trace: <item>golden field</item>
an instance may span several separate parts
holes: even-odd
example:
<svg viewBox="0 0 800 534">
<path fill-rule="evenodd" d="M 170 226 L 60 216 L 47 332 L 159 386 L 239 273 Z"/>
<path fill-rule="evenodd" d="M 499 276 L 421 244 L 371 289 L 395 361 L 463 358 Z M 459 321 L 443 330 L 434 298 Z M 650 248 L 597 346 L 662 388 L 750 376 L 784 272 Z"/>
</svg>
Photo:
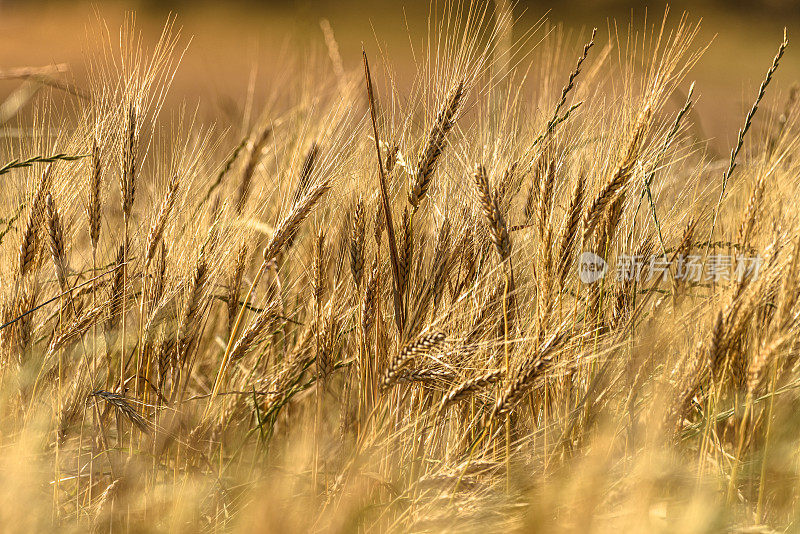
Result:
<svg viewBox="0 0 800 534">
<path fill-rule="evenodd" d="M 0 54 L 3 69 L 0 213 L 0 525 L 4 531 L 195 532 L 531 532 L 781 532 L 797 530 L 800 458 L 797 409 L 800 263 L 798 92 L 790 82 L 799 75 L 790 16 L 762 15 L 749 21 L 721 11 L 708 22 L 675 9 L 623 17 L 614 5 L 587 7 L 564 24 L 540 6 L 452 0 L 395 11 L 384 5 L 308 6 L 226 9 L 205 5 L 133 16 L 117 3 L 71 9 L 60 3 L 10 7 L 1 24 L 12 44 Z"/>
</svg>

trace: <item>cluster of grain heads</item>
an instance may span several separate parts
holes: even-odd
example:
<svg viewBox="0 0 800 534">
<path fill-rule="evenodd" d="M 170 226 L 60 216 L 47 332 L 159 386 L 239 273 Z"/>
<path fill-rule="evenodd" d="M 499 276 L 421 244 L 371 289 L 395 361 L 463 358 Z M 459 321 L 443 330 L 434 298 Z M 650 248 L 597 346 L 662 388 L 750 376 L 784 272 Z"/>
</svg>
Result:
<svg viewBox="0 0 800 534">
<path fill-rule="evenodd" d="M 217 372 L 203 419 L 205 420 L 209 414 L 222 383 L 226 369 L 231 359 L 231 353 L 238 335 L 240 326 L 255 288 L 269 265 L 275 264 L 275 259 L 281 250 L 298 230 L 303 221 L 307 218 L 314 206 L 330 188 L 331 184 L 329 180 L 325 180 L 310 187 L 308 191 L 294 202 L 289 212 L 277 225 L 270 240 L 263 250 L 263 260 L 256 274 L 248 292 L 230 329 L 227 345 Z"/>
</svg>

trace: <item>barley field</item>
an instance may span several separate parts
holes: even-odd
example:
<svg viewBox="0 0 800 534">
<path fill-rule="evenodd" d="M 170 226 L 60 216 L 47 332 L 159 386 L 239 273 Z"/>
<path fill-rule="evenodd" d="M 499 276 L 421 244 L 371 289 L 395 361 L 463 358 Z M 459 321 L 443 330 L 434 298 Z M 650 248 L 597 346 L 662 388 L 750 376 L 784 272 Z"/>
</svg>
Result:
<svg viewBox="0 0 800 534">
<path fill-rule="evenodd" d="M 396 69 L 380 37 L 364 26 L 358 57 L 343 57 L 334 25 L 322 18 L 315 52 L 288 59 L 280 77 L 250 84 L 233 112 L 213 118 L 206 103 L 169 92 L 184 59 L 193 52 L 177 16 L 167 16 L 159 37 L 143 33 L 130 13 L 118 24 L 94 17 L 81 78 L 57 64 L 3 70 L 0 79 L 20 82 L 0 105 L 0 526 L 3 532 L 794 532 L 800 520 L 800 209 L 800 118 L 797 87 L 774 80 L 797 56 L 789 32 L 778 33 L 724 151 L 700 129 L 694 70 L 711 45 L 693 15 L 670 12 L 570 30 L 543 17 L 517 21 L 512 3 L 447 0 L 432 4 L 423 26 L 408 30 L 413 66 Z"/>
</svg>

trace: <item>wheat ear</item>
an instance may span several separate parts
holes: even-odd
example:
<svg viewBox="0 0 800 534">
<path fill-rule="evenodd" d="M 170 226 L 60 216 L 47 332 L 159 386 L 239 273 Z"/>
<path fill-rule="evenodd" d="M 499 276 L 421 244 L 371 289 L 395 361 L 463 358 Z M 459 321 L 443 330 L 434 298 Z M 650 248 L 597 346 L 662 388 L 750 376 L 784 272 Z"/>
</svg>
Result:
<svg viewBox="0 0 800 534">
<path fill-rule="evenodd" d="M 356 288 L 360 287 L 363 275 L 366 224 L 365 211 L 363 200 L 359 198 L 353 213 L 353 217 L 349 239 L 350 266 L 353 279 Z"/>
<path fill-rule="evenodd" d="M 467 398 L 488 386 L 495 383 L 501 379 L 503 375 L 503 371 L 499 369 L 495 369 L 461 383 L 460 385 L 450 391 L 441 401 L 439 407 L 439 412 L 443 412 L 448 406 Z"/>
<path fill-rule="evenodd" d="M 248 155 L 237 193 L 237 197 L 235 207 L 237 213 L 241 213 L 246 203 L 250 192 L 252 179 L 256 169 L 261 159 L 261 155 L 272 133 L 272 127 L 265 127 L 257 136 L 249 146 Z"/>
<path fill-rule="evenodd" d="M 55 270 L 56 277 L 62 292 L 67 291 L 68 287 L 67 282 L 67 265 L 65 241 L 63 228 L 60 217 L 52 196 L 48 193 L 46 201 L 47 224 L 49 239 L 49 246 Z"/>
<path fill-rule="evenodd" d="M 583 221 L 583 238 L 584 244 L 588 242 L 598 224 L 602 220 L 606 209 L 616 198 L 618 193 L 627 185 L 638 157 L 639 148 L 645 133 L 651 112 L 651 108 L 648 104 L 639 116 L 633 132 L 619 164 L 603 188 L 587 209 Z"/>
<path fill-rule="evenodd" d="M 416 172 L 408 194 L 408 201 L 414 209 L 418 207 L 428 190 L 439 159 L 446 146 L 446 136 L 453 126 L 465 91 L 465 84 L 463 79 L 452 89 L 445 100 L 444 106 L 439 112 L 428 135 L 424 150 L 420 157 Z"/>
<path fill-rule="evenodd" d="M 88 184 L 87 218 L 89 235 L 93 250 L 97 250 L 100 232 L 102 176 L 102 164 L 100 146 L 96 137 L 92 140 L 91 163 Z"/>
<path fill-rule="evenodd" d="M 386 371 L 383 381 L 383 388 L 388 389 L 397 381 L 400 371 L 410 364 L 414 359 L 434 350 L 443 344 L 446 338 L 445 334 L 440 332 L 435 332 L 423 336 L 405 346 L 391 361 Z"/>
<path fill-rule="evenodd" d="M 180 182 L 179 176 L 175 173 L 171 178 L 166 192 L 155 218 L 148 233 L 146 249 L 145 266 L 149 265 L 155 254 L 157 246 L 163 236 L 167 221 L 176 201 L 178 189 Z"/>
<path fill-rule="evenodd" d="M 784 28 L 784 34 L 783 39 L 769 69 L 759 88 L 755 101 L 745 117 L 744 124 L 738 133 L 736 145 L 731 151 L 728 166 L 723 174 L 722 181 L 722 186 L 719 198 L 715 208 L 708 240 L 709 243 L 713 238 L 718 215 L 721 204 L 726 192 L 728 182 L 737 165 L 736 160 L 739 153 L 743 145 L 745 137 L 752 124 L 752 120 L 771 80 L 788 45 L 788 37 L 786 28 Z"/>
</svg>

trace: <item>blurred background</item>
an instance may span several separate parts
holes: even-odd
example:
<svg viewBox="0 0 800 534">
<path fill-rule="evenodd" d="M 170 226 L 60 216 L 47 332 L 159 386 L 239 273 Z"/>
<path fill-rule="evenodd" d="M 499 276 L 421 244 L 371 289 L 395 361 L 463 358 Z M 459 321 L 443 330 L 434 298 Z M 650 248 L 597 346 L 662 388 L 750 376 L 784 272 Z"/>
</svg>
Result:
<svg viewBox="0 0 800 534">
<path fill-rule="evenodd" d="M 98 18 L 105 20 L 114 39 L 127 12 L 135 10 L 138 27 L 155 42 L 170 12 L 177 16 L 176 25 L 191 42 L 176 76 L 168 106 L 180 101 L 199 102 L 211 118 L 213 110 L 243 100 L 254 65 L 258 73 L 256 93 L 264 92 L 270 80 L 288 75 L 280 70 L 292 63 L 286 59 L 325 51 L 320 19 L 329 19 L 346 67 L 359 65 L 361 42 L 374 49 L 379 42 L 387 51 L 399 74 L 413 67 L 409 44 L 409 32 L 415 39 L 424 36 L 431 3 L 425 0 L 308 0 L 199 2 L 187 0 L 106 1 L 102 2 L 0 0 L 0 74 L 0 98 L 5 99 L 20 87 L 20 79 L 8 79 L 14 68 L 67 64 L 78 87 L 82 83 L 84 57 L 91 52 L 92 35 L 99 32 Z M 714 41 L 689 78 L 695 81 L 700 100 L 696 106 L 705 135 L 711 138 L 711 148 L 727 151 L 781 40 L 784 26 L 789 30 L 790 45 L 771 90 L 771 106 L 783 101 L 792 83 L 800 80 L 800 3 L 789 0 L 697 0 L 690 2 L 669 2 L 671 18 L 674 24 L 685 9 L 692 20 L 702 20 L 699 44 Z M 659 23 L 668 3 L 613 0 L 562 0 L 558 2 L 522 1 L 515 4 L 515 36 L 521 34 L 543 16 L 574 31 L 575 57 L 593 26 L 599 27 L 598 44 L 604 45 L 615 22 L 623 29 L 630 21 Z"/>
</svg>

